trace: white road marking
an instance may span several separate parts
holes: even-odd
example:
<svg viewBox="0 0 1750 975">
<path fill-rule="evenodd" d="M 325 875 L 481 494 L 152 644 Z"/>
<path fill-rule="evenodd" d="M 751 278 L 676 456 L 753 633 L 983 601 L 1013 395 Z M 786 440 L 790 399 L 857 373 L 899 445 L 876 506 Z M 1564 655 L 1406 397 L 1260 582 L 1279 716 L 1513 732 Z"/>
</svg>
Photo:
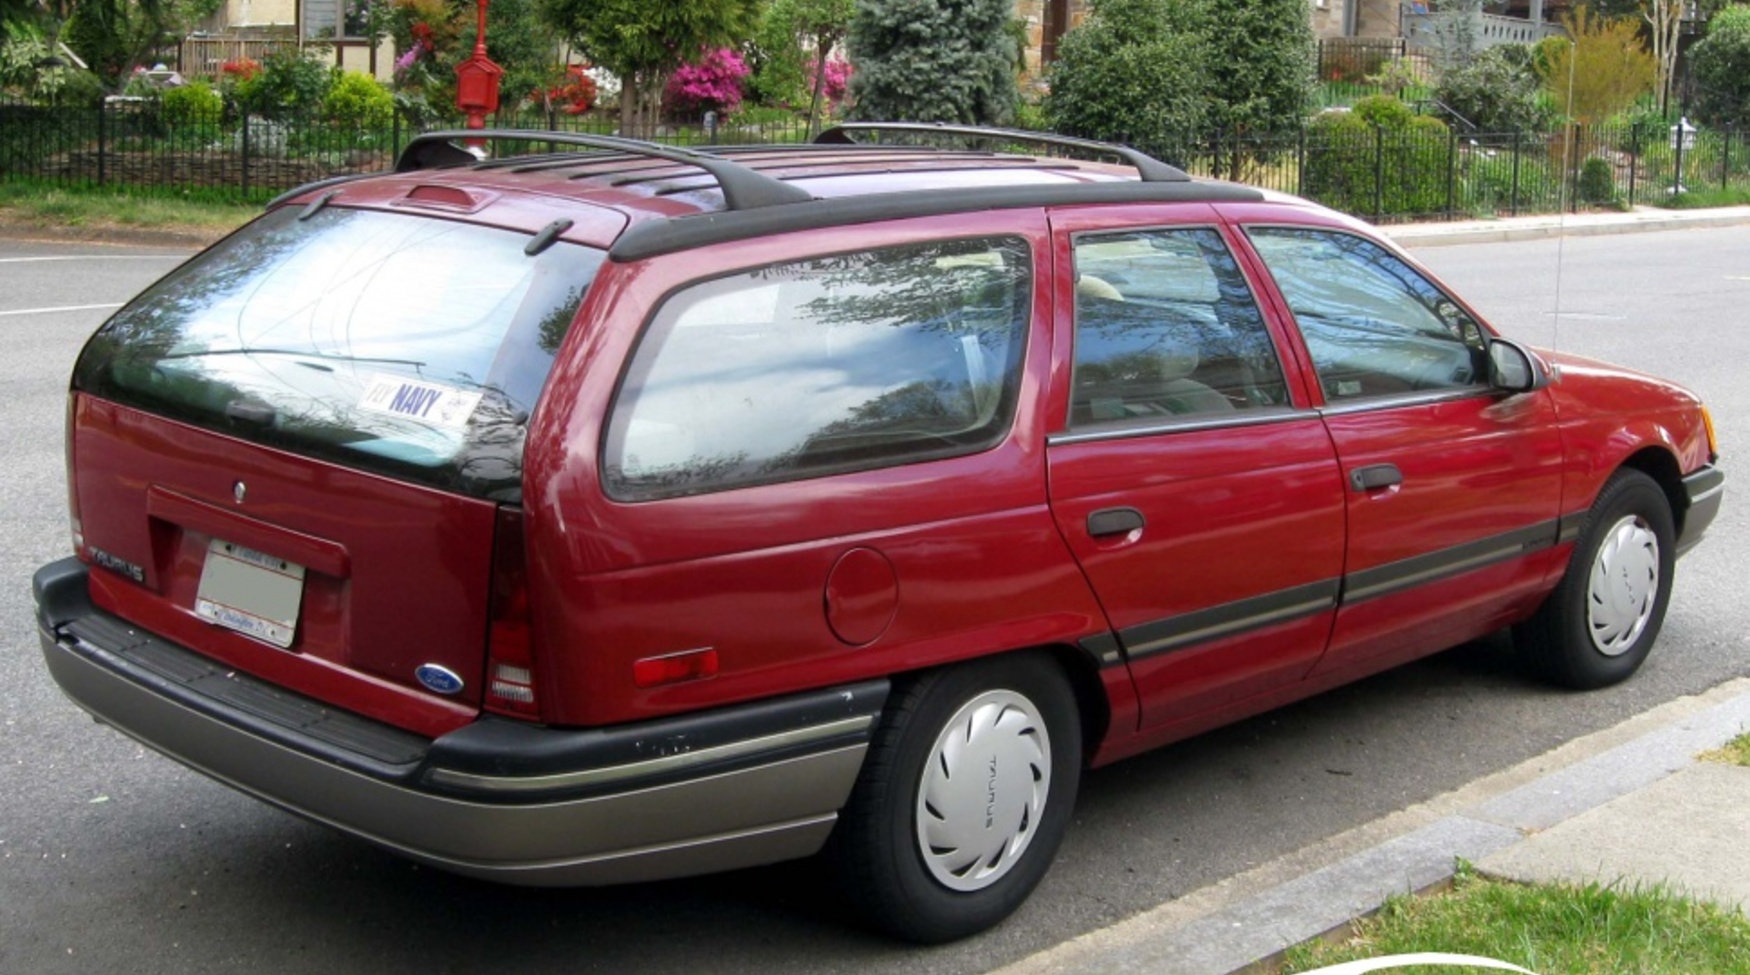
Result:
<svg viewBox="0 0 1750 975">
<path fill-rule="evenodd" d="M 123 303 L 119 302 L 108 303 L 12 310 L 0 311 L 0 316 L 11 316 L 41 314 L 50 314 L 66 312 L 120 308 Z"/>
</svg>

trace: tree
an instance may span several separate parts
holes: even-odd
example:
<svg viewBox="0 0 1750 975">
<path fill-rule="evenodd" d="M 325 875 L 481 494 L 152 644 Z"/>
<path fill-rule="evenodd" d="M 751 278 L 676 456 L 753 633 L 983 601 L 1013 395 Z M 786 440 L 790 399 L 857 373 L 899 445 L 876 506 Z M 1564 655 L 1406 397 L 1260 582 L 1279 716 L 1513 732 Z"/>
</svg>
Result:
<svg viewBox="0 0 1750 975">
<path fill-rule="evenodd" d="M 1632 106 L 1636 99 L 1653 88 L 1656 71 L 1654 61 L 1642 45 L 1636 24 L 1626 19 L 1608 19 L 1579 6 L 1564 22 L 1573 43 L 1551 46 L 1542 67 L 1545 87 L 1558 103 L 1567 107 L 1568 115 L 1585 124 L 1599 123 Z"/>
<path fill-rule="evenodd" d="M 543 17 L 590 61 L 620 77 L 621 133 L 631 135 L 653 129 L 667 75 L 711 47 L 738 46 L 751 34 L 759 0 L 540 0 Z"/>
<path fill-rule="evenodd" d="M 1306 116 L 1313 90 L 1315 71 L 1315 45 L 1305 0 L 1234 0 L 1210 9 L 1212 24 L 1219 18 L 1219 29 L 1210 30 L 1208 72 L 1212 123 L 1231 134 L 1280 131 L 1298 126 Z"/>
<path fill-rule="evenodd" d="M 847 49 L 855 69 L 851 84 L 852 114 L 854 118 L 944 122 L 970 124 L 1003 124 L 1011 118 L 1018 93 L 1014 72 L 1017 51 L 1007 25 L 1012 13 L 1012 0 L 858 0 L 846 37 Z"/>
<path fill-rule="evenodd" d="M 1708 122 L 1738 125 L 1750 124 L 1750 6 L 1732 6 L 1723 10 L 1710 21 L 1707 36 L 1690 50 L 1690 62 L 1697 89 L 1697 115 Z"/>
<path fill-rule="evenodd" d="M 795 30 L 813 46 L 815 57 L 809 115 L 811 135 L 818 120 L 827 71 L 827 63 L 832 50 L 845 38 L 856 9 L 856 0 L 779 0 L 791 6 Z"/>
<path fill-rule="evenodd" d="M 1483 133 L 1497 134 L 1541 129 L 1549 120 L 1541 99 L 1542 83 L 1535 67 L 1531 49 L 1523 45 L 1500 45 L 1481 52 L 1467 65 L 1449 67 L 1441 73 L 1434 93 L 1436 100 L 1457 116 Z"/>
<path fill-rule="evenodd" d="M 1169 157 L 1181 154 L 1186 139 L 1203 131 L 1209 123 L 1209 107 L 1205 94 L 1208 47 L 1204 34 L 1205 12 L 1199 0 L 1094 0 L 1090 16 L 1061 40 L 1057 59 L 1046 72 L 1049 88 L 1043 104 L 1052 126 L 1070 135 L 1135 144 Z"/>
</svg>

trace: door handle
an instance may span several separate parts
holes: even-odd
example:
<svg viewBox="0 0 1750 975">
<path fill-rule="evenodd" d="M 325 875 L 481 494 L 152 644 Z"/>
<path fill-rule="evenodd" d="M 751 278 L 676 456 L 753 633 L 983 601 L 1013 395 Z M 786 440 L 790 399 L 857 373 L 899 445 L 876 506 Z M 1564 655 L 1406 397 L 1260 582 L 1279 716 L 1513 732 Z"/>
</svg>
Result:
<svg viewBox="0 0 1750 975">
<path fill-rule="evenodd" d="M 1401 484 L 1403 480 L 1402 472 L 1393 464 L 1380 464 L 1356 468 L 1350 472 L 1350 483 L 1355 491 L 1368 492 Z"/>
<path fill-rule="evenodd" d="M 1090 513 L 1087 518 L 1087 529 L 1090 535 L 1096 537 L 1103 537 L 1128 534 L 1141 529 L 1145 526 L 1145 519 L 1141 512 L 1133 508 L 1120 507 L 1098 510 Z"/>
</svg>

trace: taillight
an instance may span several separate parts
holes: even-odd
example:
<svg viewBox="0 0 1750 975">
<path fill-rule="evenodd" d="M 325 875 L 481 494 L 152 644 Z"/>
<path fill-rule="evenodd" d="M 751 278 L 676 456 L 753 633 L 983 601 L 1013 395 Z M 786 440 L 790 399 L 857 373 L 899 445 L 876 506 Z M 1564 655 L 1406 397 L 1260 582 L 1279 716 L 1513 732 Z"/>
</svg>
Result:
<svg viewBox="0 0 1750 975">
<path fill-rule="evenodd" d="M 509 716 L 528 718 L 539 718 L 531 634 L 528 577 L 521 510 L 500 506 L 495 531 L 487 663 L 487 676 L 484 703 L 485 710 Z"/>
<path fill-rule="evenodd" d="M 77 487 L 77 478 L 74 460 L 74 443 L 77 397 L 77 393 L 69 392 L 67 402 L 64 435 L 64 458 L 68 499 L 69 528 L 74 554 L 84 558 L 85 550 Z"/>
</svg>

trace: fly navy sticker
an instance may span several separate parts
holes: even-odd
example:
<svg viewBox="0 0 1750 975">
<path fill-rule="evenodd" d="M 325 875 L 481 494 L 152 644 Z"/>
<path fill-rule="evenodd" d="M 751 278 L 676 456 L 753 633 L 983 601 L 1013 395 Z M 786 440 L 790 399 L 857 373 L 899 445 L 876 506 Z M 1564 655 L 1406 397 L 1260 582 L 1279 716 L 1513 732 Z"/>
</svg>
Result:
<svg viewBox="0 0 1750 975">
<path fill-rule="evenodd" d="M 465 391 L 451 386 L 383 374 L 372 374 L 358 405 L 368 411 L 402 417 L 449 429 L 463 429 L 482 398 L 481 393 Z"/>
</svg>

